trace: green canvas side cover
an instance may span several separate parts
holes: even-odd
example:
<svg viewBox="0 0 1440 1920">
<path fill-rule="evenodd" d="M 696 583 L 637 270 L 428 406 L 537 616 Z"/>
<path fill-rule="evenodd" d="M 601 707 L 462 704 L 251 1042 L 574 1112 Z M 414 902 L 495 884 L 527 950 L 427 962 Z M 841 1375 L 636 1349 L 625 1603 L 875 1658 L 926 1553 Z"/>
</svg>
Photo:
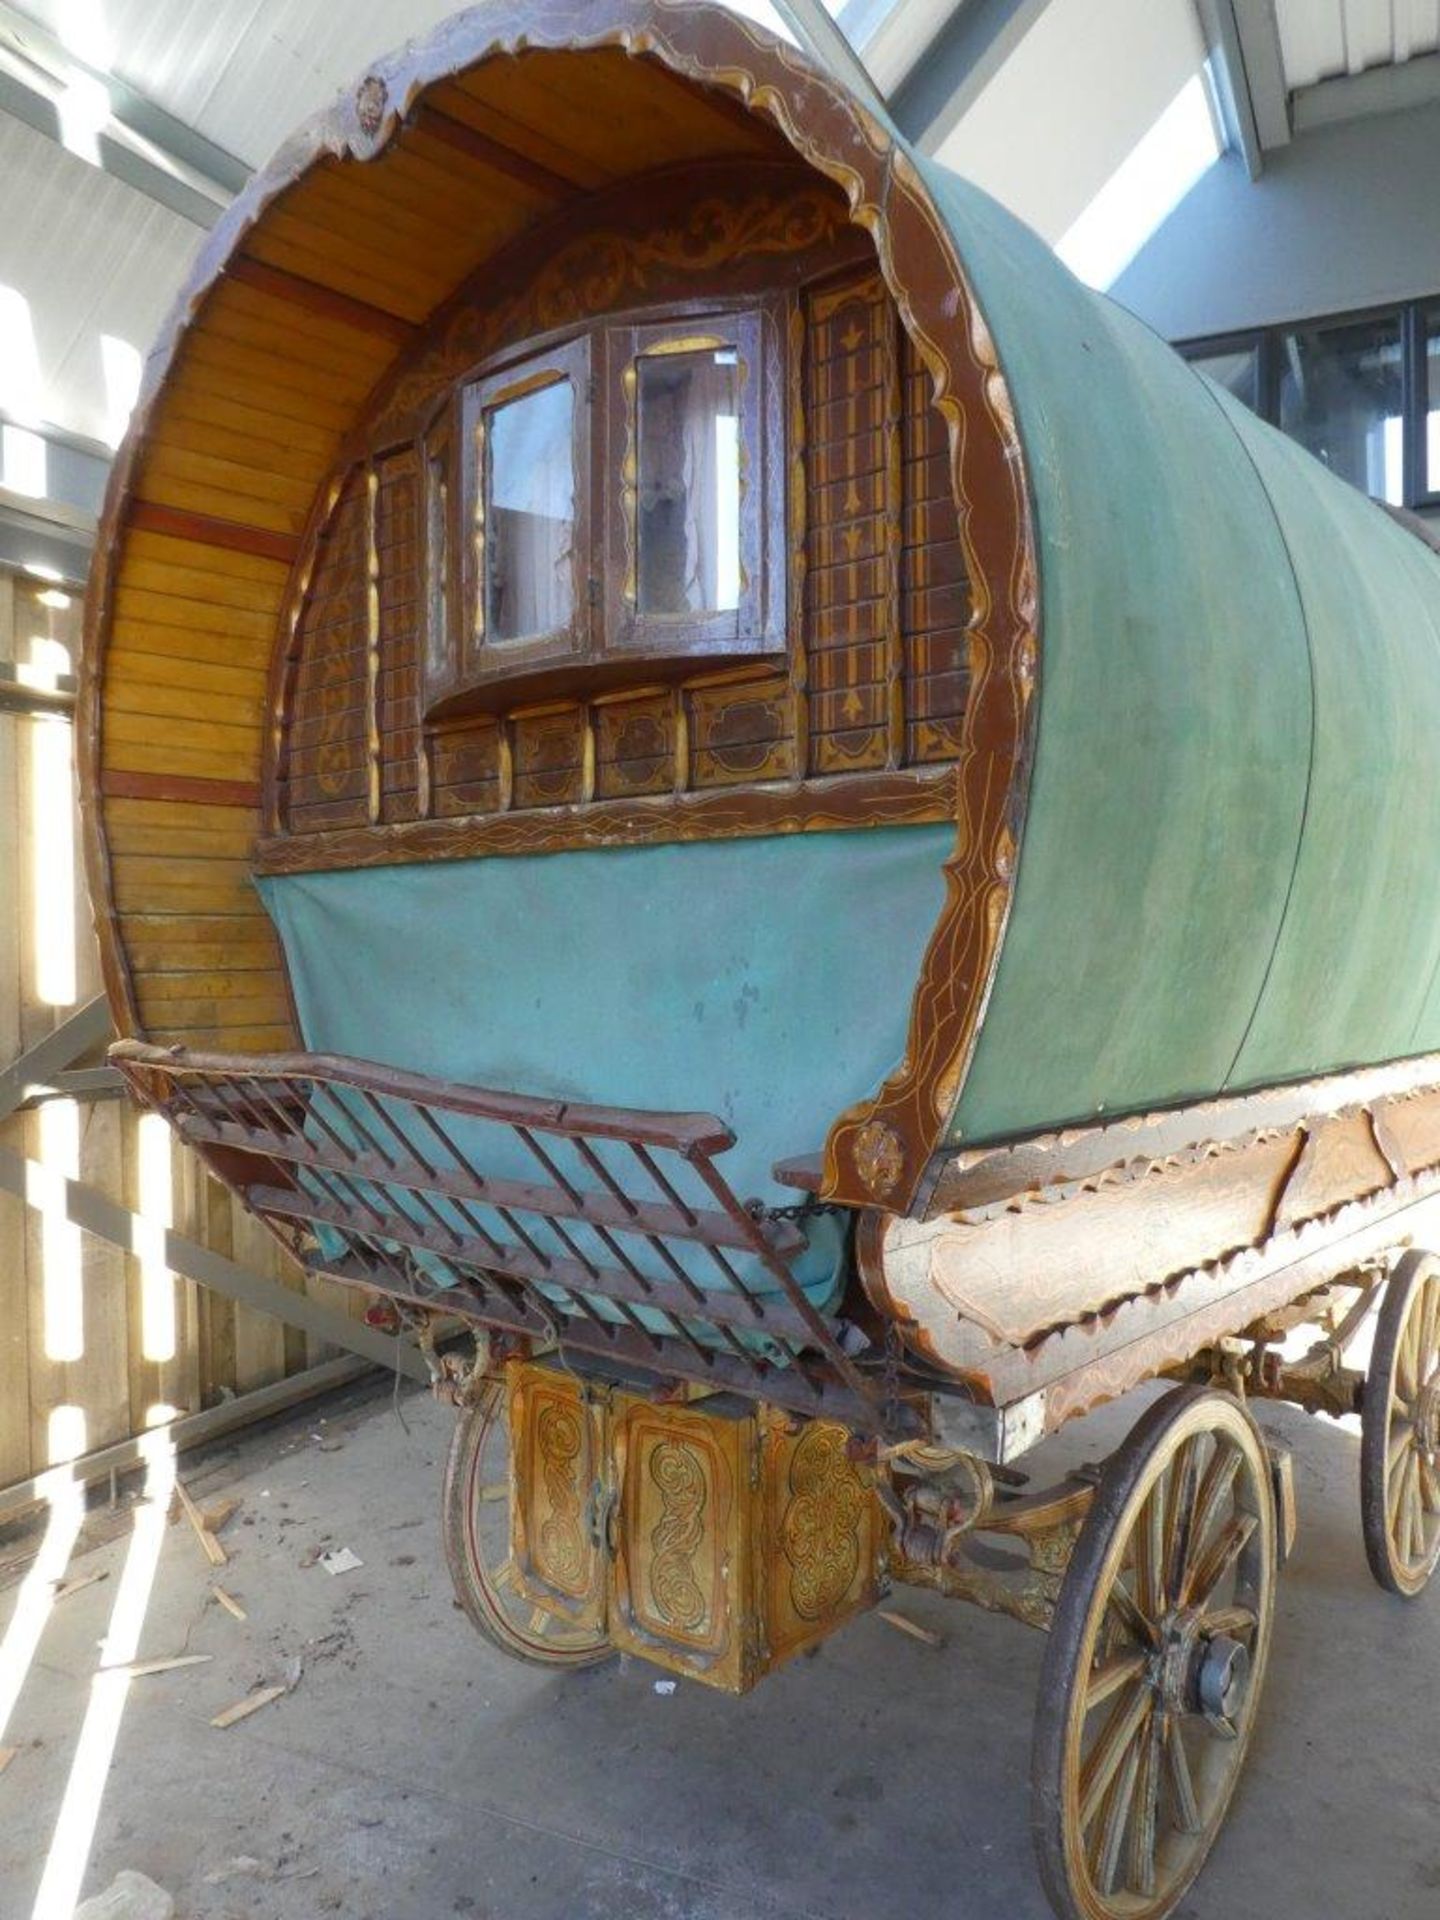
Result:
<svg viewBox="0 0 1440 1920">
<path fill-rule="evenodd" d="M 1035 748 L 1012 909 L 976 1050 L 951 1123 L 952 1138 L 989 1140 L 1440 1047 L 1439 787 L 1427 769 L 1440 708 L 1440 563 L 1377 508 L 1233 402 L 1124 311 L 1080 285 L 1036 236 L 982 194 L 927 162 L 917 161 L 949 223 L 1007 376 L 1026 459 L 1040 553 L 1041 639 Z"/>
<path fill-rule="evenodd" d="M 450 1080 L 548 1097 L 655 1110 L 714 1111 L 735 1131 L 738 1144 L 718 1162 L 739 1197 L 794 1201 L 770 1176 L 775 1160 L 819 1151 L 833 1116 L 871 1091 L 903 1052 L 911 984 L 943 900 L 941 864 L 954 842 L 951 826 L 828 833 L 446 862 L 269 878 L 258 883 L 283 941 L 305 1046 L 355 1056 Z"/>
</svg>

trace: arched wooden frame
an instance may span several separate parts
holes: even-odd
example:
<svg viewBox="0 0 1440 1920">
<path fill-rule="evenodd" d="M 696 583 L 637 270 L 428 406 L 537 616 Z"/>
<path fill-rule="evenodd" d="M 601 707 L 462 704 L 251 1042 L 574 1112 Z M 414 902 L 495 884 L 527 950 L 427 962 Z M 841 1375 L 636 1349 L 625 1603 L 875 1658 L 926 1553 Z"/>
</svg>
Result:
<svg viewBox="0 0 1440 1920">
<path fill-rule="evenodd" d="M 843 190 L 853 222 L 868 234 L 902 322 L 933 379 L 935 404 L 948 426 L 963 549 L 975 599 L 969 638 L 971 682 L 957 769 L 957 844 L 944 866 L 946 898 L 914 991 L 905 1056 L 875 1094 L 838 1118 L 826 1142 L 822 1193 L 845 1203 L 912 1212 L 925 1204 L 928 1171 L 944 1134 L 973 1051 L 1008 917 L 1023 810 L 1028 738 L 1038 660 L 1038 583 L 1034 530 L 1014 412 L 998 357 L 952 238 L 914 162 L 894 132 L 797 53 L 746 19 L 688 0 L 608 0 L 602 5 L 542 0 L 472 9 L 374 67 L 350 96 L 301 130 L 251 183 L 210 236 L 150 358 L 130 435 L 112 474 L 89 597 L 80 708 L 87 865 L 110 999 L 126 1032 L 142 1032 L 122 913 L 116 908 L 104 804 L 105 654 L 133 511 L 132 493 L 168 376 L 191 330 L 203 332 L 206 300 L 242 241 L 280 195 L 324 155 L 374 160 L 400 135 L 427 88 L 493 58 L 522 52 L 619 50 L 733 98 L 779 131 L 804 161 Z M 277 536 L 270 551 L 289 560 L 297 543 Z M 397 322 L 397 344 L 412 331 Z"/>
</svg>

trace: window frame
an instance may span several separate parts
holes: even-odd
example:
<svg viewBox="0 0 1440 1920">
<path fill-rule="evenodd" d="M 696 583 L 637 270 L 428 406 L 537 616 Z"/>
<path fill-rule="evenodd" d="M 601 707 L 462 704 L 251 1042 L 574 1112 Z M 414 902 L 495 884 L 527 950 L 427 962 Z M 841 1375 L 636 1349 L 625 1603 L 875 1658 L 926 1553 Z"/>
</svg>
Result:
<svg viewBox="0 0 1440 1920">
<path fill-rule="evenodd" d="M 1401 345 L 1402 495 L 1406 510 L 1432 512 L 1440 508 L 1440 472 L 1428 474 L 1426 449 L 1428 405 L 1427 320 L 1440 338 L 1440 298 L 1439 294 L 1405 302 L 1382 304 L 1330 313 L 1311 314 L 1272 324 L 1193 338 L 1176 343 L 1176 349 L 1186 361 L 1258 347 L 1259 416 L 1280 430 L 1280 387 L 1283 339 L 1299 331 L 1321 331 L 1350 325 L 1399 320 Z"/>
<path fill-rule="evenodd" d="M 508 361 L 503 367 L 463 383 L 461 394 L 461 430 L 459 608 L 451 599 L 451 624 L 458 634 L 455 693 L 504 682 L 522 672 L 579 661 L 590 651 L 593 591 L 591 581 L 592 449 L 592 337 L 587 333 Z M 573 396 L 571 446 L 575 527 L 570 554 L 571 616 L 564 625 L 542 634 L 495 640 L 488 634 L 489 440 L 488 418 L 502 408 L 533 393 L 568 382 Z"/>
<path fill-rule="evenodd" d="M 668 684 L 733 665 L 783 663 L 787 653 L 786 294 L 613 314 L 562 334 L 514 344 L 464 373 L 419 437 L 425 480 L 424 573 L 427 608 L 422 711 L 428 725 L 537 699 L 592 698 L 643 675 Z M 707 616 L 645 615 L 634 605 L 633 584 L 638 578 L 638 361 L 655 342 L 735 346 L 741 369 L 739 388 L 741 596 L 738 608 Z M 552 634 L 495 642 L 485 633 L 485 418 L 504 403 L 560 379 L 570 379 L 575 393 L 574 444 L 575 482 L 574 615 L 566 627 Z M 438 570 L 442 572 L 448 631 L 442 643 L 432 636 Z M 447 475 L 447 507 L 439 523 L 432 514 L 431 491 L 438 473 Z M 435 552 L 437 524 L 444 527 L 445 554 Z"/>
<path fill-rule="evenodd" d="M 714 654 L 743 655 L 766 650 L 767 504 L 765 500 L 763 314 L 753 307 L 643 322 L 606 331 L 606 421 L 610 439 L 605 479 L 620 478 L 619 510 L 607 515 L 605 569 L 605 625 L 601 643 L 606 657 L 703 659 Z M 709 349 L 736 351 L 740 488 L 738 522 L 741 591 L 735 609 L 687 616 L 646 613 L 639 607 L 640 373 L 643 360 Z"/>
</svg>

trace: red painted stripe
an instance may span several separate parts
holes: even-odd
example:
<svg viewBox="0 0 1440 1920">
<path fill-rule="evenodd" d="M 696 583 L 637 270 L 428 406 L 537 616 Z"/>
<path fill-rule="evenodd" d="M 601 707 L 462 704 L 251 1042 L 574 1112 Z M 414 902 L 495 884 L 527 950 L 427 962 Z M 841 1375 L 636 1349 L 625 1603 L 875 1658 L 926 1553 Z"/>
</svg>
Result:
<svg viewBox="0 0 1440 1920">
<path fill-rule="evenodd" d="M 261 795 L 260 783 L 145 772 L 106 769 L 101 776 L 101 792 L 107 798 L 154 799 L 213 806 L 236 806 L 259 809 Z"/>
<path fill-rule="evenodd" d="M 290 272 L 241 255 L 231 260 L 224 269 L 226 279 L 354 328 L 389 340 L 400 346 L 408 345 L 419 332 L 418 327 L 398 315 Z"/>
<path fill-rule="evenodd" d="M 154 532 L 293 565 L 301 547 L 299 537 L 192 513 L 136 498 L 129 507 L 128 526 L 132 529 Z"/>
</svg>

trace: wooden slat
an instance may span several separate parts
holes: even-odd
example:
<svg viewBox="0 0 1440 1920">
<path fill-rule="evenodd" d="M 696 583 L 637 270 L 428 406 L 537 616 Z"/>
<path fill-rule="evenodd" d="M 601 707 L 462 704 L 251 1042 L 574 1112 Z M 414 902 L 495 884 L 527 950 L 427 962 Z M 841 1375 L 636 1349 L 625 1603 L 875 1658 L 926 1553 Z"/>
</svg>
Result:
<svg viewBox="0 0 1440 1920">
<path fill-rule="evenodd" d="M 467 89 L 462 79 L 443 82 L 427 91 L 427 99 L 440 111 L 486 135 L 505 150 L 540 166 L 549 176 L 566 182 L 576 189 L 591 192 L 612 182 L 615 176 L 609 168 L 561 146 L 543 128 L 527 127 Z"/>
<path fill-rule="evenodd" d="M 132 501 L 127 514 L 127 529 L 153 532 L 215 548 L 226 549 L 292 565 L 298 554 L 299 542 L 297 537 L 278 534 L 271 530 L 137 499 Z"/>
<path fill-rule="evenodd" d="M 267 670 L 272 644 L 247 641 L 223 631 L 210 631 L 197 627 L 177 628 L 117 619 L 111 629 L 111 650 L 163 662 L 187 662 L 197 665 L 231 665 L 254 671 Z M 223 616 L 217 609 L 213 624 L 218 626 Z"/>
<path fill-rule="evenodd" d="M 289 570 L 287 562 L 219 546 L 209 547 L 190 538 L 183 538 L 133 525 L 126 530 L 125 556 L 127 569 L 135 563 L 158 570 L 192 572 L 265 597 L 267 605 L 272 595 L 276 604 L 284 590 Z"/>
<path fill-rule="evenodd" d="M 140 716 L 183 720 L 188 728 L 191 722 L 214 722 L 259 729 L 264 721 L 266 706 L 263 690 L 247 696 L 208 690 L 111 680 L 106 685 L 106 714 L 127 713 Z"/>
<path fill-rule="evenodd" d="M 227 604 L 153 591 L 128 584 L 128 573 L 113 597 L 114 613 L 117 620 L 132 620 L 145 625 L 216 630 L 261 643 L 272 642 L 275 632 L 275 610 L 246 604 Z"/>
<path fill-rule="evenodd" d="M 306 507 L 277 505 L 214 485 L 203 484 L 147 468 L 137 480 L 137 499 L 150 506 L 198 514 L 298 542 L 307 516 Z"/>
<path fill-rule="evenodd" d="M 292 400 L 303 406 L 296 395 L 285 395 L 282 404 L 264 400 L 249 386 L 239 392 L 216 390 L 207 379 L 177 370 L 157 407 L 157 425 L 167 432 L 173 423 L 181 422 L 200 427 L 212 426 L 263 441 L 282 436 L 289 447 L 311 454 L 318 477 L 328 468 L 347 425 L 347 417 L 342 410 L 337 418 L 328 421 L 298 416 Z"/>
<path fill-rule="evenodd" d="M 106 656 L 106 683 L 109 690 L 125 686 L 155 686 L 190 689 L 244 698 L 265 696 L 268 675 L 258 662 L 253 665 L 186 660 L 174 657 L 112 648 Z"/>
<path fill-rule="evenodd" d="M 290 363 L 289 358 L 197 330 L 187 337 L 183 365 L 186 374 L 202 374 L 221 392 L 234 391 L 237 397 L 254 396 L 256 404 L 304 408 L 299 417 L 311 415 L 318 421 L 347 425 L 373 382 L 368 362 L 356 364 L 337 355 L 325 371 Z"/>
<path fill-rule="evenodd" d="M 237 259 L 226 269 L 228 279 L 342 326 L 351 332 L 372 335 L 393 346 L 405 347 L 414 337 L 414 328 L 374 304 L 344 296 L 303 277 L 266 266 L 260 262 Z"/>
<path fill-rule="evenodd" d="M 576 197 L 577 189 L 571 181 L 498 141 L 469 122 L 471 116 L 451 117 L 432 104 L 421 105 L 405 135 L 408 151 L 426 151 L 423 136 L 428 135 L 508 182 L 512 188 L 519 187 L 533 196 L 537 204 L 559 204 Z"/>
<path fill-rule="evenodd" d="M 396 265 L 388 268 L 377 257 L 376 249 L 357 240 L 346 244 L 329 229 L 272 211 L 263 226 L 252 230 L 246 241 L 246 256 L 313 278 L 332 289 L 358 299 L 383 293 L 383 304 L 399 317 L 417 323 L 424 320 L 454 284 L 449 277 L 434 272 L 422 273 Z"/>
<path fill-rule="evenodd" d="M 197 780 L 256 790 L 260 743 L 258 737 L 253 750 L 247 752 L 189 748 L 176 744 L 173 737 L 176 730 L 152 721 L 138 739 L 117 738 L 113 729 L 108 727 L 102 740 L 102 783 L 107 783 L 111 774 L 162 776 L 167 779 Z M 133 716 L 118 716 L 133 726 L 140 725 Z M 140 789 L 155 792 L 169 789 L 156 788 Z"/>
</svg>

